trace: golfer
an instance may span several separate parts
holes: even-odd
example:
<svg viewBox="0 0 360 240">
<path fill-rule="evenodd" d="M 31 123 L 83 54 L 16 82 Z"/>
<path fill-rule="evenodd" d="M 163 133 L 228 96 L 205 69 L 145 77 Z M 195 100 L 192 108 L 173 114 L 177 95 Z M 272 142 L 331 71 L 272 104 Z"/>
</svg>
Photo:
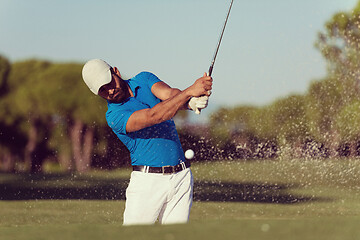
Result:
<svg viewBox="0 0 360 240">
<path fill-rule="evenodd" d="M 206 108 L 208 101 L 208 97 L 212 88 L 212 79 L 206 73 L 189 87 L 182 91 L 169 86 L 153 74 L 148 72 L 142 72 L 128 80 L 123 80 L 118 69 L 99 59 L 94 59 L 87 62 L 84 66 L 82 72 L 83 79 L 92 92 L 107 100 L 108 106 L 106 118 L 108 124 L 130 152 L 133 169 L 129 184 L 126 190 L 126 201 L 123 221 L 123 225 L 146 224 L 153 224 L 157 220 L 162 224 L 186 223 L 189 217 L 193 194 L 193 178 L 190 168 L 190 162 L 186 162 L 175 125 L 172 119 L 179 110 L 184 109 L 196 110 Z"/>
</svg>

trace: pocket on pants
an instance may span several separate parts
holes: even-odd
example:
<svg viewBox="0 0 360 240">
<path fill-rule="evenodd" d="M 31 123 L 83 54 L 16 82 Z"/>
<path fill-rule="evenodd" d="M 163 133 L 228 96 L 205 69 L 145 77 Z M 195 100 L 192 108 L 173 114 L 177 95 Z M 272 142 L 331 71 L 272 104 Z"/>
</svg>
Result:
<svg viewBox="0 0 360 240">
<path fill-rule="evenodd" d="M 126 194 L 130 194 L 136 192 L 138 193 L 142 189 L 144 188 L 145 178 L 144 173 L 135 171 L 134 170 L 131 174 L 130 181 L 128 186 L 126 190 Z"/>
</svg>

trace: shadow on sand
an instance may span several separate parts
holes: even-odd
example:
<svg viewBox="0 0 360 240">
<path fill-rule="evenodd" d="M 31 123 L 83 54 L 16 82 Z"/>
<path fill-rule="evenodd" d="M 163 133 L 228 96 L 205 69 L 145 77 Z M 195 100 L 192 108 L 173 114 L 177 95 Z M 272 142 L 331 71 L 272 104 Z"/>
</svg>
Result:
<svg viewBox="0 0 360 240">
<path fill-rule="evenodd" d="M 0 174 L 0 200 L 28 200 L 75 199 L 100 200 L 125 200 L 125 193 L 128 183 L 128 179 L 122 178 L 108 178 L 83 175 L 78 176 L 67 174 L 40 174 L 36 175 L 20 174 Z M 248 183 L 195 181 L 194 186 L 194 201 L 227 202 L 249 202 L 262 203 L 293 204 L 314 201 L 329 201 L 326 199 L 291 194 L 291 190 L 299 189 L 299 186 L 293 185 L 282 185 L 250 182 Z"/>
</svg>

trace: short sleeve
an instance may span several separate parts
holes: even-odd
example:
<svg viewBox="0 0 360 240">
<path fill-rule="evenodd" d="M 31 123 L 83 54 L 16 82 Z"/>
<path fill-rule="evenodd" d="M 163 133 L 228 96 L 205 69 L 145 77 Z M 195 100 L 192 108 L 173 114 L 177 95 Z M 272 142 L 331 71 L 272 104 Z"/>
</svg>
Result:
<svg viewBox="0 0 360 240">
<path fill-rule="evenodd" d="M 128 120 L 133 113 L 133 111 L 127 110 L 123 110 L 121 111 L 108 111 L 106 114 L 106 119 L 110 128 L 115 132 L 121 134 L 126 134 L 126 125 Z"/>
<path fill-rule="evenodd" d="M 146 83 L 151 90 L 151 88 L 155 83 L 162 81 L 154 74 L 149 72 L 143 72 L 140 74 L 144 75 L 142 76 L 145 80 L 146 78 Z"/>
</svg>

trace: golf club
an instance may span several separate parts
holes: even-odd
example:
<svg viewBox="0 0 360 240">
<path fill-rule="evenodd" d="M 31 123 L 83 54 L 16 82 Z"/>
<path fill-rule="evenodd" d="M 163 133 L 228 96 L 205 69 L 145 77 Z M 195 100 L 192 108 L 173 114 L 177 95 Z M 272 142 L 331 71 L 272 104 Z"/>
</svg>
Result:
<svg viewBox="0 0 360 240">
<path fill-rule="evenodd" d="M 213 60 L 212 58 L 211 64 L 208 71 L 208 75 L 211 76 L 212 74 L 213 69 L 214 65 L 217 55 L 221 42 L 224 32 L 228 19 L 233 3 L 233 0 L 231 0 L 230 6 L 228 10 L 226 18 L 221 32 L 217 45 L 216 49 L 214 53 Z"/>
<path fill-rule="evenodd" d="M 231 0 L 231 1 L 227 14 L 222 30 L 216 47 L 211 64 L 208 71 L 208 76 L 211 76 L 214 66 L 217 55 L 221 42 L 225 29 L 229 16 L 233 3 L 233 0 Z M 198 114 L 200 114 L 200 109 L 196 109 L 195 113 Z"/>
</svg>

